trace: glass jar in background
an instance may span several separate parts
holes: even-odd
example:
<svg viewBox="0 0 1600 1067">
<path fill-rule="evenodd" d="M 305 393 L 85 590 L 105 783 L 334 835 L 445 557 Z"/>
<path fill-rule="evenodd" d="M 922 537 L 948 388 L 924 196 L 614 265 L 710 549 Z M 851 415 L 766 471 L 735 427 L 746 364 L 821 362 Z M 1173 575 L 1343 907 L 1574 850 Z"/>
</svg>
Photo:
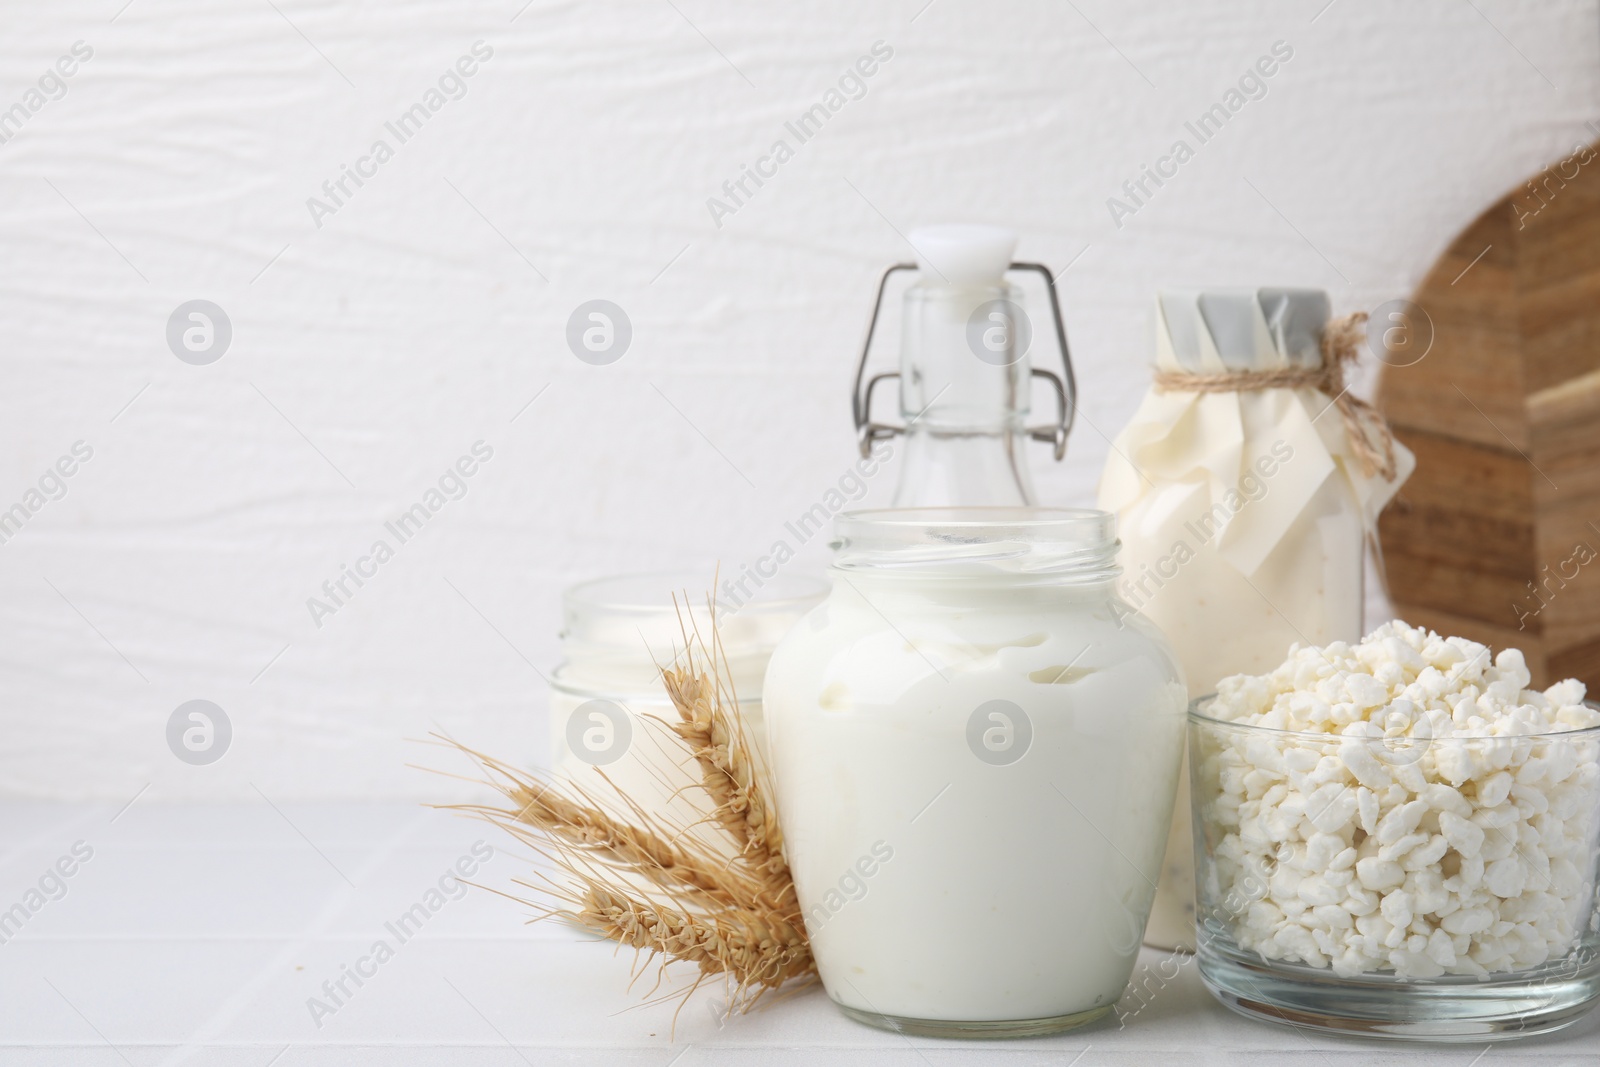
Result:
<svg viewBox="0 0 1600 1067">
<path fill-rule="evenodd" d="M 659 728 L 643 721 L 649 715 L 672 723 L 678 717 L 663 687 L 659 673 L 684 647 L 684 630 L 697 627 L 710 646 L 711 618 L 705 599 L 708 575 L 700 572 L 658 572 L 606 577 L 567 588 L 563 596 L 562 661 L 551 678 L 550 709 L 551 762 L 558 778 L 618 814 L 628 814 L 618 792 L 683 826 L 706 814 L 693 801 L 699 792 L 683 788 L 699 780 L 699 767 Z M 827 591 L 821 578 L 780 576 L 766 582 L 755 600 L 717 609 L 717 629 L 741 710 L 763 750 L 762 682 L 769 657 L 781 638 Z M 601 767 L 609 784 L 592 770 Z"/>
<path fill-rule="evenodd" d="M 1187 699 L 1179 667 L 1159 632 L 1118 600 L 1114 519 L 1104 512 L 1068 509 L 928 508 L 848 513 L 837 518 L 832 594 L 789 633 L 771 659 L 764 689 L 775 787 L 788 856 L 814 955 L 827 992 L 847 1015 L 872 1025 L 930 1036 L 1023 1036 L 1080 1026 L 1108 1014 L 1125 987 L 1138 952 L 1172 805 Z"/>
<path fill-rule="evenodd" d="M 1396 442 L 1393 479 L 1364 471 L 1332 396 L 1305 384 L 1229 392 L 1154 388 L 1111 449 L 1100 491 L 1100 505 L 1117 514 L 1122 543 L 1123 596 L 1163 631 L 1179 657 L 1193 693 L 1213 692 L 1219 679 L 1237 673 L 1263 674 L 1279 664 L 1293 643 L 1357 642 L 1363 634 L 1365 544 L 1381 510 L 1413 469 L 1411 454 Z M 1157 304 L 1157 373 L 1209 376 L 1320 370 L 1331 304 L 1321 290 L 1263 289 L 1160 293 Z M 1155 947 L 1194 950 L 1194 873 L 1189 839 L 1188 783 L 1182 782 L 1146 941 Z"/>
</svg>

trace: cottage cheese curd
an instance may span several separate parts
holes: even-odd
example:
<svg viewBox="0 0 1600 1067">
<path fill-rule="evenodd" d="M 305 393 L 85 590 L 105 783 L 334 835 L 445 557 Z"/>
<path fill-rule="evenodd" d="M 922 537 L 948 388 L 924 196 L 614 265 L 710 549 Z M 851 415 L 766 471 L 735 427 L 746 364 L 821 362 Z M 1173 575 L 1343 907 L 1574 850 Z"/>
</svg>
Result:
<svg viewBox="0 0 1600 1067">
<path fill-rule="evenodd" d="M 1414 979 L 1524 971 L 1559 958 L 1600 931 L 1595 885 L 1600 796 L 1600 713 L 1584 705 L 1585 686 L 1572 679 L 1535 692 L 1521 652 L 1508 648 L 1492 658 L 1484 645 L 1396 622 L 1380 628 L 1359 643 L 1297 648 L 1269 675 L 1225 677 L 1191 733 L 1202 858 L 1200 886 L 1202 928 L 1229 937 L 1241 950 L 1350 976 L 1378 970 Z"/>
</svg>

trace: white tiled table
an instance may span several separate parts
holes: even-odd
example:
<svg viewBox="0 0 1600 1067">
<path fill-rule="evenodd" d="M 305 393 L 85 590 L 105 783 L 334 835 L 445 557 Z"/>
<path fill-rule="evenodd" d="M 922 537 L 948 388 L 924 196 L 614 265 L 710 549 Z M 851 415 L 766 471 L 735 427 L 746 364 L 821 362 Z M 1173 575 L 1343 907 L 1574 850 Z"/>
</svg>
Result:
<svg viewBox="0 0 1600 1067">
<path fill-rule="evenodd" d="M 1209 1000 L 1189 960 L 1170 983 L 1152 977 L 1148 1004 L 1126 1022 L 1048 1039 L 976 1043 L 910 1039 L 856 1025 L 836 1013 L 818 988 L 807 990 L 745 1017 L 719 1018 L 720 990 L 702 991 L 683 1008 L 672 1037 L 673 1006 L 636 1007 L 639 997 L 625 992 L 630 958 L 550 924 L 528 927 L 518 906 L 478 889 L 445 903 L 362 984 L 319 1028 L 306 1002 L 381 939 L 398 944 L 384 924 L 398 920 L 479 839 L 498 850 L 476 878 L 501 888 L 527 869 L 492 828 L 441 812 L 402 805 L 162 806 L 143 799 L 118 815 L 116 807 L 0 803 L 0 911 L 11 908 L 80 840 L 94 853 L 66 882 L 66 894 L 46 903 L 0 946 L 0 1064 L 97 1065 L 202 1064 L 304 1067 L 308 1065 L 517 1064 L 858 1064 L 884 1067 L 978 1063 L 1125 1064 L 1489 1065 L 1508 1061 L 1593 1067 L 1600 1062 L 1600 1012 L 1561 1034 L 1502 1045 L 1414 1046 L 1322 1038 L 1239 1018 Z M 1147 952 L 1143 965 L 1157 975 L 1162 956 Z"/>
</svg>

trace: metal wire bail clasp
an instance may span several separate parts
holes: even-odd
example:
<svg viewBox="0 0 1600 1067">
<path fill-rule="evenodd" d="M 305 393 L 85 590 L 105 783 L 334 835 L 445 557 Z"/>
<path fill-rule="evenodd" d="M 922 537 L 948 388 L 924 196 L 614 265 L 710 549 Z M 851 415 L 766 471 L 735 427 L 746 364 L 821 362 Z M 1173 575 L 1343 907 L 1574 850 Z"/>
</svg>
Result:
<svg viewBox="0 0 1600 1067">
<path fill-rule="evenodd" d="M 1029 438 L 1052 444 L 1055 460 L 1064 459 L 1067 439 L 1075 420 L 1077 398 L 1075 377 L 1053 274 L 1044 264 L 1012 262 L 1007 270 L 1037 272 L 1045 279 L 1063 370 L 1062 376 L 1034 366 L 1031 376 L 1049 381 L 1055 395 L 1058 412 L 1055 422 L 1027 428 Z M 906 427 L 872 421 L 872 392 L 881 381 L 900 378 L 899 371 L 879 373 L 864 379 L 873 338 L 888 280 L 895 272 L 919 269 L 915 263 L 897 263 L 887 268 L 881 277 L 856 372 L 852 400 L 852 408 L 861 456 L 868 457 L 875 441 L 906 433 Z"/>
</svg>

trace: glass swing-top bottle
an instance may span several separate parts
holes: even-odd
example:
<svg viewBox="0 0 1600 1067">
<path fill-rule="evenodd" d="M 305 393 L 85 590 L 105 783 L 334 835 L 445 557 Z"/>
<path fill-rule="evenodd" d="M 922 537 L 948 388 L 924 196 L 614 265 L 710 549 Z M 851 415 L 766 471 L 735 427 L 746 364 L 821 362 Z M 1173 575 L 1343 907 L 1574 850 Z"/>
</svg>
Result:
<svg viewBox="0 0 1600 1067">
<path fill-rule="evenodd" d="M 905 450 L 893 503 L 895 507 L 954 506 L 1033 506 L 1036 502 L 1023 445 L 1025 437 L 1052 444 L 1056 461 L 1063 459 L 1076 408 L 1076 386 L 1053 275 L 1043 264 L 1011 261 L 1017 239 L 1013 230 L 981 225 L 938 225 L 913 230 L 909 237 L 918 262 L 893 264 L 882 275 L 855 378 L 853 410 L 861 456 L 868 457 L 876 441 L 903 434 Z M 900 370 L 866 376 L 869 353 L 890 276 L 902 271 L 915 271 L 916 278 L 903 295 Z M 1035 333 L 1021 288 L 1006 279 L 1007 272 L 1037 272 L 1045 281 L 1063 375 L 1032 366 L 1031 354 Z M 899 379 L 900 425 L 872 421 L 872 393 L 886 379 Z M 1028 427 L 1031 387 L 1037 377 L 1051 383 L 1058 415 L 1052 423 Z"/>
</svg>

